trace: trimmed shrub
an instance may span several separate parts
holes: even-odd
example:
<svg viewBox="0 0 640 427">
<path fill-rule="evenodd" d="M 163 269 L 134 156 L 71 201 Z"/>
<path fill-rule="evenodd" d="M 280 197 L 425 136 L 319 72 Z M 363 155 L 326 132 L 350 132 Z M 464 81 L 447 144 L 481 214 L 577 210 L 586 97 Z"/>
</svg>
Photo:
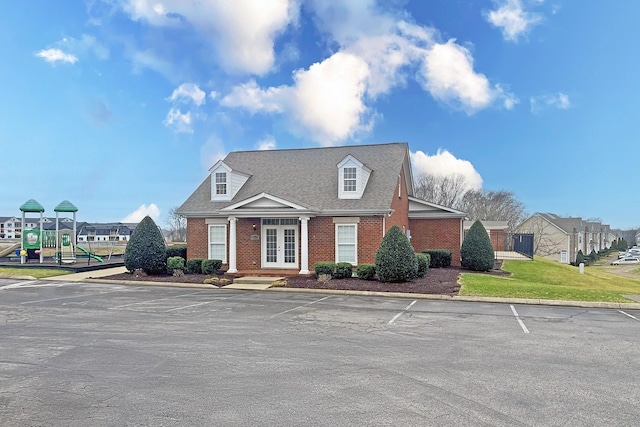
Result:
<svg viewBox="0 0 640 427">
<path fill-rule="evenodd" d="M 216 274 L 217 274 L 222 265 L 222 260 L 211 259 L 207 259 L 202 261 L 202 273 L 207 275 Z"/>
<path fill-rule="evenodd" d="M 314 264 L 314 269 L 316 277 L 320 278 L 320 275 L 326 275 L 333 276 L 334 273 L 336 268 L 336 264 L 333 262 L 318 262 Z"/>
<path fill-rule="evenodd" d="M 336 267 L 333 276 L 336 279 L 351 278 L 352 276 L 353 271 L 353 267 L 351 263 L 347 262 L 341 262 L 336 264 Z"/>
<path fill-rule="evenodd" d="M 599 255 L 596 253 L 595 249 L 592 249 L 591 254 L 590 252 L 589 256 L 591 263 L 592 263 L 598 260 L 599 259 Z"/>
<path fill-rule="evenodd" d="M 186 261 L 186 267 L 187 273 L 192 274 L 202 274 L 202 267 L 203 259 L 199 258 L 194 258 Z"/>
<path fill-rule="evenodd" d="M 167 268 L 166 257 L 166 245 L 164 239 L 160 230 L 151 217 L 146 216 L 136 227 L 126 247 L 124 257 L 124 264 L 128 271 L 132 272 L 137 269 L 141 269 L 146 273 L 151 275 L 156 274 L 165 273 Z"/>
<path fill-rule="evenodd" d="M 375 265 L 371 264 L 361 264 L 357 266 L 356 273 L 358 277 L 359 278 L 365 280 L 372 280 L 375 278 L 376 270 Z"/>
<path fill-rule="evenodd" d="M 394 225 L 385 235 L 376 254 L 375 262 L 378 279 L 383 282 L 400 282 L 409 281 L 416 277 L 418 268 L 416 255 L 409 240 L 399 227 Z"/>
<path fill-rule="evenodd" d="M 207 278 L 203 280 L 203 283 L 217 286 L 219 285 L 220 279 L 217 277 L 213 277 L 211 278 Z"/>
<path fill-rule="evenodd" d="M 174 274 L 175 269 L 176 270 L 180 270 L 184 271 L 185 267 L 185 259 L 179 256 L 175 256 L 167 259 L 167 272 L 170 274 Z"/>
<path fill-rule="evenodd" d="M 576 255 L 576 264 L 577 266 L 582 263 L 585 263 L 585 258 L 583 253 L 582 250 L 579 250 Z"/>
<path fill-rule="evenodd" d="M 430 255 L 428 254 L 420 253 L 416 253 L 416 257 L 418 265 L 417 272 L 417 277 L 421 278 L 426 276 L 427 274 L 430 263 Z"/>
<path fill-rule="evenodd" d="M 494 266 L 494 251 L 490 239 L 486 230 L 480 221 L 476 220 L 469 230 L 463 242 L 461 249 L 462 267 L 477 271 L 490 271 Z"/>
<path fill-rule="evenodd" d="M 175 257 L 177 256 L 181 257 L 184 259 L 188 258 L 187 257 L 187 246 L 183 244 L 184 245 L 171 245 L 166 247 L 166 255 L 167 259 L 171 257 Z"/>
<path fill-rule="evenodd" d="M 452 256 L 452 251 L 445 249 L 427 249 L 422 251 L 423 254 L 428 254 L 430 257 L 429 268 L 445 268 L 451 266 Z"/>
</svg>

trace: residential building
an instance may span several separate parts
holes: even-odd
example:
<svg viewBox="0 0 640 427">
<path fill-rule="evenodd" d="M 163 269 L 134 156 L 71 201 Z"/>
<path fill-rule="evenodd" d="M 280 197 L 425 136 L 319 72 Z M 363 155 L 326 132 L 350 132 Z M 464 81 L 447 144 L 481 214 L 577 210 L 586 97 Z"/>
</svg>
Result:
<svg viewBox="0 0 640 427">
<path fill-rule="evenodd" d="M 613 241 L 617 238 L 609 226 L 598 221 L 584 220 L 579 217 L 564 217 L 551 213 L 537 213 L 532 215 L 516 228 L 517 233 L 532 233 L 534 237 L 534 254 L 563 263 L 573 263 L 579 250 L 585 255 L 589 255 L 593 251 L 597 252 L 610 248 Z"/>
<path fill-rule="evenodd" d="M 375 262 L 375 254 L 385 233 L 395 224 L 407 234 L 416 252 L 434 247 L 452 250 L 454 265 L 459 265 L 464 213 L 453 209 L 436 205 L 413 197 L 413 181 L 408 144 L 404 143 L 280 150 L 232 152 L 212 166 L 209 174 L 176 212 L 187 218 L 187 253 L 189 258 L 220 259 L 229 273 L 274 269 L 309 274 L 317 261 L 349 262 L 354 265 Z"/>
</svg>

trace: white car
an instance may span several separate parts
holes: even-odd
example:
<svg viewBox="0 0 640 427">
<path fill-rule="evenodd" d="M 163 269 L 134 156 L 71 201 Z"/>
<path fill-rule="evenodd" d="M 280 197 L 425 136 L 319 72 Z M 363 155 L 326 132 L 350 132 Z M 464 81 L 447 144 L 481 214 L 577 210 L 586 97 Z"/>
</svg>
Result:
<svg viewBox="0 0 640 427">
<path fill-rule="evenodd" d="M 627 257 L 629 256 L 618 259 L 612 262 L 613 265 L 628 264 L 636 264 L 640 263 L 640 258 L 634 257 Z"/>
</svg>

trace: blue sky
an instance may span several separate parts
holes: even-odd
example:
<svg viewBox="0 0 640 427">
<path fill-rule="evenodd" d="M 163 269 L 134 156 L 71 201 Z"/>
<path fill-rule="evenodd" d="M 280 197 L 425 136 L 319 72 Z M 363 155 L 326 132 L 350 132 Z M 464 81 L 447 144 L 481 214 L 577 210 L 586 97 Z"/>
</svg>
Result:
<svg viewBox="0 0 640 427">
<path fill-rule="evenodd" d="M 19 207 L 32 197 L 42 204 L 50 217 L 56 204 L 67 199 L 79 208 L 78 219 L 91 222 L 136 221 L 148 214 L 164 225 L 170 208 L 179 206 L 204 179 L 209 167 L 231 150 L 276 149 L 408 141 L 416 177 L 427 171 L 439 174 L 461 173 L 473 188 L 512 191 L 530 214 L 537 211 L 599 219 L 615 228 L 640 227 L 640 198 L 636 196 L 640 108 L 639 1 L 588 2 L 572 0 L 422 0 L 408 1 L 244 0 L 224 1 L 152 0 L 49 1 L 32 3 L 0 2 L 0 82 L 0 146 L 3 150 L 1 216 L 20 215 Z"/>
</svg>

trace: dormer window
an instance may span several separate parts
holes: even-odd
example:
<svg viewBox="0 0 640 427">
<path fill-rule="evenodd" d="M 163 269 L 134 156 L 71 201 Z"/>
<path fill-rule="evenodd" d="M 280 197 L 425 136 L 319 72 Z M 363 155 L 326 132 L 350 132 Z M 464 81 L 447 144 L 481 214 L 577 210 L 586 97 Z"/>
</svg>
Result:
<svg viewBox="0 0 640 427">
<path fill-rule="evenodd" d="M 343 171 L 344 177 L 344 192 L 355 192 L 357 189 L 357 169 L 354 167 L 345 167 Z"/>
<path fill-rule="evenodd" d="M 211 190 L 211 201 L 231 201 L 235 195 L 245 183 L 249 179 L 249 175 L 232 169 L 222 161 L 218 161 L 210 170 Z"/>
<path fill-rule="evenodd" d="M 218 196 L 225 196 L 228 194 L 227 177 L 227 172 L 215 172 L 215 194 Z"/>
<path fill-rule="evenodd" d="M 338 197 L 341 199 L 359 199 L 363 196 L 371 171 L 368 167 L 351 155 L 348 155 L 337 165 L 338 169 Z"/>
</svg>

